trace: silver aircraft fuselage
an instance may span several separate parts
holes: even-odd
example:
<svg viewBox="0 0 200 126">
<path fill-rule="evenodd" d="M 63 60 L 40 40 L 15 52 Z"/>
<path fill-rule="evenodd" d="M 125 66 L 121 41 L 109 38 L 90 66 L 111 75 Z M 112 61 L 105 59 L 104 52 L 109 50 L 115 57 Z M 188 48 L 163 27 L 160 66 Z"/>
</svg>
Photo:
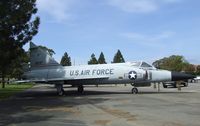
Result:
<svg viewBox="0 0 200 126">
<path fill-rule="evenodd" d="M 64 67 L 60 66 L 42 67 L 39 69 L 34 69 L 30 71 L 25 73 L 25 77 L 30 80 L 33 81 L 43 82 L 50 83 L 61 82 L 65 84 L 78 85 L 105 84 L 114 84 L 133 83 L 137 84 L 141 83 L 160 82 L 167 81 L 171 81 L 172 79 L 172 75 L 170 71 L 165 70 L 151 69 L 147 69 L 140 67 L 132 66 L 132 64 L 130 63 L 116 63 L 112 64 L 91 65 L 69 66 Z M 135 72 L 135 77 L 130 77 L 131 71 Z"/>
</svg>

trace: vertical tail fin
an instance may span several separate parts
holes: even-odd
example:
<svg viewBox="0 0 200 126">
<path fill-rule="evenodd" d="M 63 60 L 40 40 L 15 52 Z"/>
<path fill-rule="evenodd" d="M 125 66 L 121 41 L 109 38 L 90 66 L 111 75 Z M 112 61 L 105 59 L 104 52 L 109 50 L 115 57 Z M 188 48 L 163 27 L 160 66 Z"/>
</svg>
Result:
<svg viewBox="0 0 200 126">
<path fill-rule="evenodd" d="M 38 47 L 38 46 L 31 42 L 30 45 L 30 57 L 31 69 L 32 69 L 36 68 L 35 69 L 43 67 L 54 66 L 62 66 L 57 62 L 56 62 L 54 58 L 51 57 L 48 51 L 48 50 Z"/>
</svg>

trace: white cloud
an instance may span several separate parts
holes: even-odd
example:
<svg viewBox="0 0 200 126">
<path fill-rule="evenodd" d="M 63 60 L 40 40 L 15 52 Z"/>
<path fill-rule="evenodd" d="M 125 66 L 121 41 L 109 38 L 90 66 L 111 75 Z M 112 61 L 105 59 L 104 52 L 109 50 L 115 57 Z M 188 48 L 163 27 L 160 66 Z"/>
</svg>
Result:
<svg viewBox="0 0 200 126">
<path fill-rule="evenodd" d="M 72 3 L 73 3 L 72 0 L 37 0 L 37 5 L 40 12 L 47 14 L 50 16 L 51 16 L 52 19 L 58 22 L 61 22 L 66 20 L 69 19 L 70 15 L 70 13 L 68 12 Z"/>
<path fill-rule="evenodd" d="M 180 1 L 181 0 L 108 0 L 110 5 L 118 8 L 126 12 L 141 13 L 147 13 L 155 11 L 159 9 L 162 4 L 176 3 Z"/>
<path fill-rule="evenodd" d="M 158 34 L 150 35 L 141 34 L 132 32 L 126 33 L 122 33 L 121 35 L 126 38 L 133 40 L 135 40 L 137 42 L 157 42 L 163 40 L 168 39 L 174 36 L 175 34 L 175 32 L 169 31 L 164 31 L 166 32 L 162 32 Z"/>
<path fill-rule="evenodd" d="M 157 7 L 153 1 L 143 0 L 109 0 L 109 4 L 113 6 L 117 7 L 124 11 L 129 12 L 149 12 L 153 11 L 157 9 Z"/>
<path fill-rule="evenodd" d="M 73 17 L 72 16 L 71 10 L 78 6 L 76 5 L 80 3 L 82 4 L 86 2 L 87 1 L 75 0 L 37 0 L 37 4 L 39 11 L 40 12 L 45 14 L 46 15 L 50 16 L 54 21 L 61 22 L 65 21 Z M 131 12 L 146 13 L 155 11 L 159 9 L 162 4 L 176 3 L 182 0 L 104 0 L 110 5 L 116 7 L 122 10 L 127 12 Z M 94 1 L 92 0 L 88 0 L 92 3 Z"/>
<path fill-rule="evenodd" d="M 142 34 L 133 32 L 129 32 L 120 34 L 120 36 L 124 38 L 125 39 L 124 41 L 128 42 L 129 44 L 133 43 L 132 44 L 142 45 L 141 46 L 153 48 L 164 49 L 168 48 L 169 44 L 172 43 L 172 39 L 173 41 L 175 34 L 176 36 L 176 33 L 171 31 L 163 31 L 165 32 L 161 32 L 156 34 Z"/>
</svg>

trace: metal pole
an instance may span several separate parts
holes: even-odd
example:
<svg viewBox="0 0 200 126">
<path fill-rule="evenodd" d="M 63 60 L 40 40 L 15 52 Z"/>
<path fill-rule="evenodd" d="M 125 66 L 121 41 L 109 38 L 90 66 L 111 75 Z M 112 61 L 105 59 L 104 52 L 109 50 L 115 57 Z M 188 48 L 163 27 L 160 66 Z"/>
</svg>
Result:
<svg viewBox="0 0 200 126">
<path fill-rule="evenodd" d="M 177 87 L 178 91 L 181 91 L 181 84 L 180 86 L 181 82 L 179 80 L 177 83 Z"/>
</svg>

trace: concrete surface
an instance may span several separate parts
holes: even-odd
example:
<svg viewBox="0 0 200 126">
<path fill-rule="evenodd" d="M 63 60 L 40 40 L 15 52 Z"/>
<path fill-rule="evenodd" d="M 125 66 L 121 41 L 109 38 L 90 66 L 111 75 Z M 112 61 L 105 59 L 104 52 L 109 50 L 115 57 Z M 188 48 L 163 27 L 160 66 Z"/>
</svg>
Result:
<svg viewBox="0 0 200 126">
<path fill-rule="evenodd" d="M 130 93 L 132 87 L 128 85 L 126 86 L 122 85 L 114 86 L 86 87 L 83 95 L 78 95 L 75 88 L 64 88 L 67 91 L 66 96 L 58 97 L 56 91 L 51 85 L 36 85 L 35 87 L 8 99 L 0 101 L 0 125 L 5 126 L 43 126 L 114 126 L 200 126 L 200 83 L 193 83 L 179 91 L 175 88 L 162 89 L 162 85 L 159 93 L 158 91 L 152 87 L 138 88 L 140 92 L 137 96 Z"/>
</svg>

